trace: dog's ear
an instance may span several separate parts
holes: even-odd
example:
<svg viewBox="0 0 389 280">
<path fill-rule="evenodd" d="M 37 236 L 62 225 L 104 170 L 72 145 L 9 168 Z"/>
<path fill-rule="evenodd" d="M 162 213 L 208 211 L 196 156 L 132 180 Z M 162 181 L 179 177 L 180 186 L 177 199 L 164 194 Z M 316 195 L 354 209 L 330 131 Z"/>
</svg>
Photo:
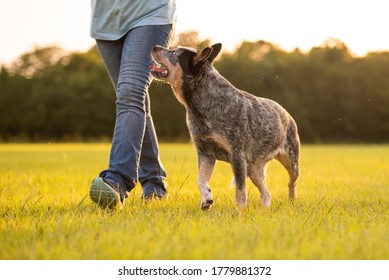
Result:
<svg viewBox="0 0 389 280">
<path fill-rule="evenodd" d="M 211 46 L 212 50 L 211 54 L 208 56 L 207 60 L 211 62 L 211 64 L 220 52 L 222 47 L 222 44 L 220 43 L 216 43 L 218 44 L 215 44 Z"/>
<path fill-rule="evenodd" d="M 207 47 L 197 53 L 194 57 L 193 60 L 193 65 L 203 65 L 205 62 L 209 57 L 212 53 L 212 47 Z"/>
<path fill-rule="evenodd" d="M 217 56 L 220 52 L 222 47 L 222 44 L 221 43 L 217 43 L 210 47 L 207 47 L 200 51 L 196 54 L 193 60 L 193 65 L 203 65 L 207 60 L 212 63 Z"/>
</svg>

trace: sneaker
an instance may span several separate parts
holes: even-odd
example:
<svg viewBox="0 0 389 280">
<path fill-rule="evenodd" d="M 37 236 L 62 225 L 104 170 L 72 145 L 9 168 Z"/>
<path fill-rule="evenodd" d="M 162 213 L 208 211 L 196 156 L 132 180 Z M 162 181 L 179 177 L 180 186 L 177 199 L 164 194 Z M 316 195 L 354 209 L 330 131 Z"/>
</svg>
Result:
<svg viewBox="0 0 389 280">
<path fill-rule="evenodd" d="M 160 200 L 168 197 L 168 194 L 165 187 L 164 188 L 160 188 L 156 189 L 156 188 L 151 192 L 149 192 L 143 193 L 141 198 L 142 200 L 147 202 L 154 199 L 156 200 Z"/>
<path fill-rule="evenodd" d="M 111 184 L 103 180 L 103 178 L 99 177 L 94 179 L 91 185 L 89 193 L 91 200 L 101 207 L 101 208 L 108 209 L 106 208 L 113 209 L 118 205 L 121 207 L 121 202 L 119 192 L 119 187 Z"/>
<path fill-rule="evenodd" d="M 149 195 L 142 194 L 141 199 L 142 200 L 146 202 L 148 202 L 152 200 L 161 200 L 166 197 L 165 195 L 163 196 L 158 195 L 155 193 L 151 193 L 153 194 L 147 194 Z"/>
</svg>

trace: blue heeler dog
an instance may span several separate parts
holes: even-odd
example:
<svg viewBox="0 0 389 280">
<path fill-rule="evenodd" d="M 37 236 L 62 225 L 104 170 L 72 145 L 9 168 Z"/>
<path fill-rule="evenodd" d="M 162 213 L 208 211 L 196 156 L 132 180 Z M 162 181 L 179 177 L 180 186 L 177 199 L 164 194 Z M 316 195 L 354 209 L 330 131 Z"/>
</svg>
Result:
<svg viewBox="0 0 389 280">
<path fill-rule="evenodd" d="M 187 125 L 198 156 L 198 185 L 201 197 L 201 209 L 209 209 L 213 202 L 209 181 L 217 159 L 228 162 L 232 165 L 236 190 L 236 207 L 243 207 L 247 205 L 246 184 L 247 175 L 259 190 L 261 195 L 262 205 L 270 206 L 271 196 L 266 187 L 266 165 L 271 159 L 276 159 L 287 169 L 289 176 L 289 197 L 292 201 L 296 196 L 297 179 L 299 175 L 299 157 L 300 143 L 296 123 L 286 110 L 277 103 L 269 99 L 257 97 L 242 90 L 237 89 L 229 82 L 213 67 L 212 63 L 221 50 L 221 43 L 199 50 L 185 47 L 181 47 L 171 50 L 158 46 L 153 47 L 152 58 L 158 65 L 150 67 L 152 75 L 157 79 L 170 83 L 175 96 L 186 109 L 187 117 Z"/>
</svg>

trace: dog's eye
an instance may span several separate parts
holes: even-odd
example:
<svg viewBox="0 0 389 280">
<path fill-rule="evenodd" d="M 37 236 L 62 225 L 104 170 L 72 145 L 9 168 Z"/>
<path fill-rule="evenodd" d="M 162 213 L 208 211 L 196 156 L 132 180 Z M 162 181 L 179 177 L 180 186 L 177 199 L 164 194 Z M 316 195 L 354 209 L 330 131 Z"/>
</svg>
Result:
<svg viewBox="0 0 389 280">
<path fill-rule="evenodd" d="M 175 56 L 176 56 L 176 52 L 174 51 L 171 53 Z"/>
</svg>

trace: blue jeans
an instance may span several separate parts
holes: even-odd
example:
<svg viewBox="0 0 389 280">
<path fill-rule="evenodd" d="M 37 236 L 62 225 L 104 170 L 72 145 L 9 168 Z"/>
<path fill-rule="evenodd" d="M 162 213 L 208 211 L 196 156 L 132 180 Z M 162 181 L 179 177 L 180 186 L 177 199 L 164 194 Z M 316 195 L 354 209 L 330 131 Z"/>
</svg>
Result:
<svg viewBox="0 0 389 280">
<path fill-rule="evenodd" d="M 112 184 L 119 184 L 121 198 L 124 199 L 139 181 L 143 190 L 143 196 L 151 196 L 156 195 L 162 198 L 166 193 L 165 183 L 166 173 L 159 157 L 158 143 L 150 110 L 150 102 L 148 88 L 152 79 L 149 68 L 151 64 L 151 52 L 154 45 L 160 45 L 167 46 L 172 30 L 172 25 L 157 25 L 153 26 L 143 26 L 132 29 L 127 34 L 117 41 L 96 40 L 98 50 L 103 60 L 116 93 L 116 119 L 108 169 L 101 172 L 100 177 Z"/>
</svg>

